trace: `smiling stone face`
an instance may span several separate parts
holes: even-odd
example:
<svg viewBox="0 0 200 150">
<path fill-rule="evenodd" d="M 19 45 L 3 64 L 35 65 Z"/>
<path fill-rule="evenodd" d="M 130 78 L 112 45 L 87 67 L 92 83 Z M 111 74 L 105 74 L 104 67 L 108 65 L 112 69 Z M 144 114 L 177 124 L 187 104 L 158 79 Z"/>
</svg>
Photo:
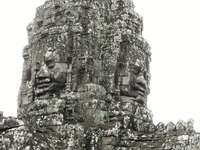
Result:
<svg viewBox="0 0 200 150">
<path fill-rule="evenodd" d="M 67 73 L 66 64 L 64 63 L 60 63 L 59 60 L 59 55 L 58 55 L 56 50 L 49 48 L 51 49 L 48 49 L 44 57 L 44 63 L 40 68 L 36 74 L 35 89 L 35 96 L 38 97 L 44 97 L 53 96 L 55 93 L 56 95 L 60 94 L 59 91 L 61 91 L 64 89 L 66 80 Z"/>
</svg>

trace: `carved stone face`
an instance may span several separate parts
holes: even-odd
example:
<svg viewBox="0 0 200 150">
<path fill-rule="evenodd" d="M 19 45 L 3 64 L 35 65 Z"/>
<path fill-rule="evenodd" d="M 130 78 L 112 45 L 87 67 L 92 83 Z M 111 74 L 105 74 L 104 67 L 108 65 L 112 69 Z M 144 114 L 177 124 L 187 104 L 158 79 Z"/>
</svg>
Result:
<svg viewBox="0 0 200 150">
<path fill-rule="evenodd" d="M 146 79 L 144 77 L 144 73 L 141 66 L 137 65 L 132 65 L 130 67 L 128 75 L 122 78 L 121 94 L 122 96 L 126 96 L 135 98 L 138 102 L 145 103 L 147 94 L 147 88 L 148 88 Z"/>
<path fill-rule="evenodd" d="M 133 88 L 133 92 L 135 92 L 136 100 L 143 102 L 145 102 L 146 95 L 147 93 L 146 94 L 147 89 L 147 85 L 146 80 L 145 80 L 143 75 L 142 74 L 138 76 L 137 75 L 135 85 L 131 88 Z"/>
<path fill-rule="evenodd" d="M 56 51 L 57 50 L 49 49 L 48 49 L 44 57 L 44 64 L 41 66 L 36 74 L 35 89 L 35 96 L 38 97 L 46 97 L 51 96 L 55 94 L 58 95 L 64 89 L 66 80 L 67 72 L 67 65 L 64 63 L 60 63 L 59 60 L 59 56 Z"/>
<path fill-rule="evenodd" d="M 28 61 L 30 56 L 29 51 L 29 47 L 25 47 L 23 51 L 23 57 L 25 61 Z"/>
</svg>

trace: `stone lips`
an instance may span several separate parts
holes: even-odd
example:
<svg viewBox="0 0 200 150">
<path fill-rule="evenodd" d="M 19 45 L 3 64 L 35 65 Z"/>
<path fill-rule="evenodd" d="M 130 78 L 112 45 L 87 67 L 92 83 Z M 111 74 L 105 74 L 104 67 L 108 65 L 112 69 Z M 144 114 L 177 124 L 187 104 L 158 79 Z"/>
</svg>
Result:
<svg viewBox="0 0 200 150">
<path fill-rule="evenodd" d="M 45 4 L 37 8 L 36 16 L 32 23 L 27 26 L 29 42 L 25 48 L 23 54 L 24 60 L 22 82 L 19 93 L 18 104 L 18 119 L 12 118 L 3 118 L 0 125 L 0 149 L 16 149 L 34 150 L 38 149 L 59 150 L 132 150 L 136 149 L 145 150 L 153 149 L 158 150 L 178 149 L 183 150 L 197 150 L 200 146 L 199 135 L 194 132 L 192 120 L 186 123 L 181 121 L 176 124 L 170 123 L 166 125 L 162 124 L 154 125 L 152 112 L 147 108 L 147 97 L 150 91 L 149 87 L 150 81 L 150 72 L 149 65 L 151 58 L 150 46 L 142 36 L 143 26 L 143 18 L 135 12 L 132 0 L 104 0 L 100 1 L 96 0 L 91 1 L 87 0 L 47 0 Z"/>
</svg>

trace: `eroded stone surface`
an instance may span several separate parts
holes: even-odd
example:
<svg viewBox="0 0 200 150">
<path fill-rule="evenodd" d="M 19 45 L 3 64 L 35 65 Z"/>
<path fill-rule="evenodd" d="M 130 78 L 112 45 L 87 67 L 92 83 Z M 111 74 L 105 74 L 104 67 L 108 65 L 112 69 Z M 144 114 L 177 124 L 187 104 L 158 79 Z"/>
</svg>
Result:
<svg viewBox="0 0 200 150">
<path fill-rule="evenodd" d="M 37 8 L 35 19 L 27 28 L 29 41 L 23 52 L 24 63 L 22 80 L 18 100 L 18 118 L 6 118 L 0 115 L 0 149 L 5 150 L 113 150 L 188 150 L 196 150 L 200 149 L 200 135 L 195 133 L 193 126 L 193 121 L 186 122 L 180 121 L 176 124 L 170 123 L 166 125 L 162 123 L 154 125 L 151 112 L 147 107 L 147 97 L 150 91 L 149 89 L 150 73 L 149 66 L 151 54 L 149 45 L 142 36 L 143 24 L 142 17 L 135 12 L 133 2 L 130 0 L 47 0 L 44 5 Z"/>
</svg>

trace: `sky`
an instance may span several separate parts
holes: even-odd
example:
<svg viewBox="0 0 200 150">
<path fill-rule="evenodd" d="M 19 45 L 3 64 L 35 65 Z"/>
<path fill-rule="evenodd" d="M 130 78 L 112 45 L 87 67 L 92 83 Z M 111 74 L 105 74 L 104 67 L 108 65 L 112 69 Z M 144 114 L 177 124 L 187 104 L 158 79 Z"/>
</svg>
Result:
<svg viewBox="0 0 200 150">
<path fill-rule="evenodd" d="M 143 36 L 148 41 L 151 46 L 152 57 L 151 68 L 151 93 L 148 98 L 148 108 L 153 111 L 155 125 L 159 122 L 163 122 L 166 124 L 171 121 L 175 123 L 179 120 L 184 120 L 195 119 L 195 129 L 200 132 L 200 66 L 200 8 L 199 10 L 200 0 L 133 0 L 135 4 L 137 12 L 144 17 L 144 27 Z M 17 104 L 17 97 L 21 81 L 23 60 L 22 57 L 22 49 L 27 43 L 27 38 L 26 27 L 34 18 L 36 7 L 42 4 L 46 0 L 20 0 L 16 1 L 2 1 L 0 7 L 0 57 L 0 66 L 1 70 L 0 75 L 0 110 L 3 111 L 6 116 L 16 116 Z"/>
</svg>

